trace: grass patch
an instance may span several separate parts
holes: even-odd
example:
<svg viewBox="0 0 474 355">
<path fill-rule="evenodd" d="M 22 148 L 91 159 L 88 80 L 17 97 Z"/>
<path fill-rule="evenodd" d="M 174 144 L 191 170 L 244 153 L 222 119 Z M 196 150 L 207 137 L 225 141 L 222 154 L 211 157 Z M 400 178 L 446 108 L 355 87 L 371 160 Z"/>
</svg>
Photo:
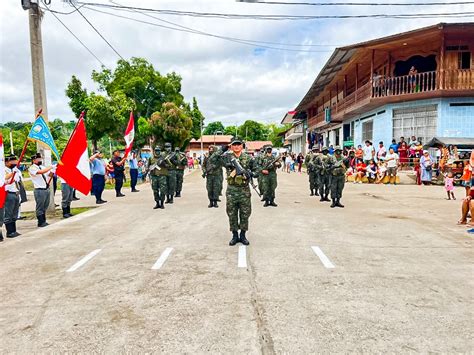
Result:
<svg viewBox="0 0 474 355">
<path fill-rule="evenodd" d="M 77 207 L 75 208 L 71 208 L 71 212 L 73 215 L 77 215 L 97 207 Z M 22 216 L 27 220 L 35 220 L 36 216 L 35 211 L 28 211 L 26 212 L 22 212 Z M 61 209 L 56 209 L 54 218 L 63 218 Z M 48 213 L 48 217 L 51 218 L 49 214 Z"/>
</svg>

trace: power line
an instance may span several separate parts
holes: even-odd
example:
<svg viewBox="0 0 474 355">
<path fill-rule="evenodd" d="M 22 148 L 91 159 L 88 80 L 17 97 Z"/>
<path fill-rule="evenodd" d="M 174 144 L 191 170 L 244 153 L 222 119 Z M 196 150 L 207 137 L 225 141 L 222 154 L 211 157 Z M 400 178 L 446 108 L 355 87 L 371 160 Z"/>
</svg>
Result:
<svg viewBox="0 0 474 355">
<path fill-rule="evenodd" d="M 430 13 L 418 13 L 396 14 L 373 14 L 351 15 L 270 15 L 248 14 L 241 14 L 219 13 L 170 10 L 147 8 L 95 3 L 82 2 L 81 4 L 91 7 L 102 7 L 116 9 L 125 9 L 146 12 L 156 12 L 164 15 L 185 16 L 208 18 L 235 19 L 268 20 L 304 20 L 327 19 L 371 18 L 380 18 L 384 19 L 388 18 L 407 19 L 432 18 L 445 17 L 472 17 L 474 12 Z"/>
<path fill-rule="evenodd" d="M 143 15 L 157 20 L 161 22 L 169 24 L 186 30 L 185 32 L 209 36 L 222 39 L 233 41 L 244 42 L 267 45 L 267 44 L 287 47 L 336 47 L 340 45 L 328 44 L 302 44 L 286 43 L 266 41 L 254 40 L 245 39 L 225 36 L 210 33 L 199 30 L 178 24 L 174 22 L 168 21 L 152 15 L 135 10 L 124 10 L 122 11 L 133 12 L 138 13 Z M 109 2 L 119 5 L 121 5 L 111 0 Z"/>
<path fill-rule="evenodd" d="M 125 60 L 120 54 L 107 40 L 94 26 L 82 13 L 76 6 L 73 2 L 70 2 L 71 4 L 76 10 L 84 19 L 94 30 L 107 44 L 122 60 Z"/>
<path fill-rule="evenodd" d="M 364 3 L 352 2 L 294 2 L 264 1 L 256 1 L 251 3 L 259 4 L 282 5 L 293 5 L 316 6 L 430 6 L 443 5 L 467 5 L 474 4 L 474 1 L 467 1 L 445 2 L 419 2 L 403 3 L 399 2 L 395 3 L 372 3 L 368 2 Z"/>
<path fill-rule="evenodd" d="M 101 65 L 105 67 L 105 65 L 82 41 L 74 34 L 72 30 L 67 27 L 56 14 L 47 7 L 45 8 L 42 7 L 42 9 L 43 9 L 50 12 L 73 37 L 90 53 Z"/>
<path fill-rule="evenodd" d="M 262 48 L 276 50 L 294 52 L 304 52 L 309 53 L 330 52 L 333 50 L 303 50 L 286 48 L 276 47 L 264 45 L 260 45 L 253 43 L 246 42 L 245 40 L 236 40 L 212 34 L 199 31 L 182 29 L 158 24 L 154 22 L 145 21 L 130 17 L 120 15 L 92 8 L 85 6 L 86 9 L 116 17 L 154 26 L 182 32 L 207 36 L 217 38 L 258 48 Z"/>
</svg>

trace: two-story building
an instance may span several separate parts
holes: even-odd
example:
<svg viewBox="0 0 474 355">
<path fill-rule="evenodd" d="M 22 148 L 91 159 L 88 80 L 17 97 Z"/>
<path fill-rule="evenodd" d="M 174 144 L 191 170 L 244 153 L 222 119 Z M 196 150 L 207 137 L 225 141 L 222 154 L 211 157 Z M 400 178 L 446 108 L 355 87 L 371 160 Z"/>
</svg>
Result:
<svg viewBox="0 0 474 355">
<path fill-rule="evenodd" d="M 435 136 L 444 137 L 474 137 L 474 23 L 441 23 L 436 25 L 336 49 L 317 77 L 309 90 L 296 108 L 294 117 L 305 121 L 307 134 L 322 137 L 322 143 L 328 145 L 356 145 L 368 140 L 375 142 L 383 141 L 387 145 L 395 138 L 415 136 L 425 143 Z"/>
</svg>

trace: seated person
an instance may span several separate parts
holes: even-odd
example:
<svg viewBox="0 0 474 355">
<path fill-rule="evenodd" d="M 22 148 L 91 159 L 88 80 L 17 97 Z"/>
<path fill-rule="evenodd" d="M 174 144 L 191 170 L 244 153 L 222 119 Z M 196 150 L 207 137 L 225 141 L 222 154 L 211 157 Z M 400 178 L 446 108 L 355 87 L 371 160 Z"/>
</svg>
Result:
<svg viewBox="0 0 474 355">
<path fill-rule="evenodd" d="M 383 183 L 383 181 L 386 175 L 387 171 L 386 163 L 382 162 L 380 162 L 378 163 L 377 176 L 376 183 L 378 184 Z"/>
<path fill-rule="evenodd" d="M 366 175 L 368 179 L 369 183 L 374 183 L 377 177 L 377 172 L 378 168 L 374 160 L 372 159 L 371 159 L 366 169 Z"/>
<path fill-rule="evenodd" d="M 366 165 L 363 161 L 362 159 L 357 159 L 356 169 L 356 173 L 354 183 L 358 183 L 362 184 L 364 176 L 366 175 L 366 170 L 367 166 Z"/>
</svg>

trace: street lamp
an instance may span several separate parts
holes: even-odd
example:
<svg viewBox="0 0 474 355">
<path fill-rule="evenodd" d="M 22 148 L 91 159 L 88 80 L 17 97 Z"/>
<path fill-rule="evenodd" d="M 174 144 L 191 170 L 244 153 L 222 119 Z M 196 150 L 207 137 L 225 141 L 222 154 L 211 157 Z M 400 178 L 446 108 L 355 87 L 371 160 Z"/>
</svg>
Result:
<svg viewBox="0 0 474 355">
<path fill-rule="evenodd" d="M 223 132 L 221 131 L 215 131 L 214 134 L 214 146 L 216 143 L 216 136 L 217 134 L 221 134 L 222 136 Z"/>
</svg>

